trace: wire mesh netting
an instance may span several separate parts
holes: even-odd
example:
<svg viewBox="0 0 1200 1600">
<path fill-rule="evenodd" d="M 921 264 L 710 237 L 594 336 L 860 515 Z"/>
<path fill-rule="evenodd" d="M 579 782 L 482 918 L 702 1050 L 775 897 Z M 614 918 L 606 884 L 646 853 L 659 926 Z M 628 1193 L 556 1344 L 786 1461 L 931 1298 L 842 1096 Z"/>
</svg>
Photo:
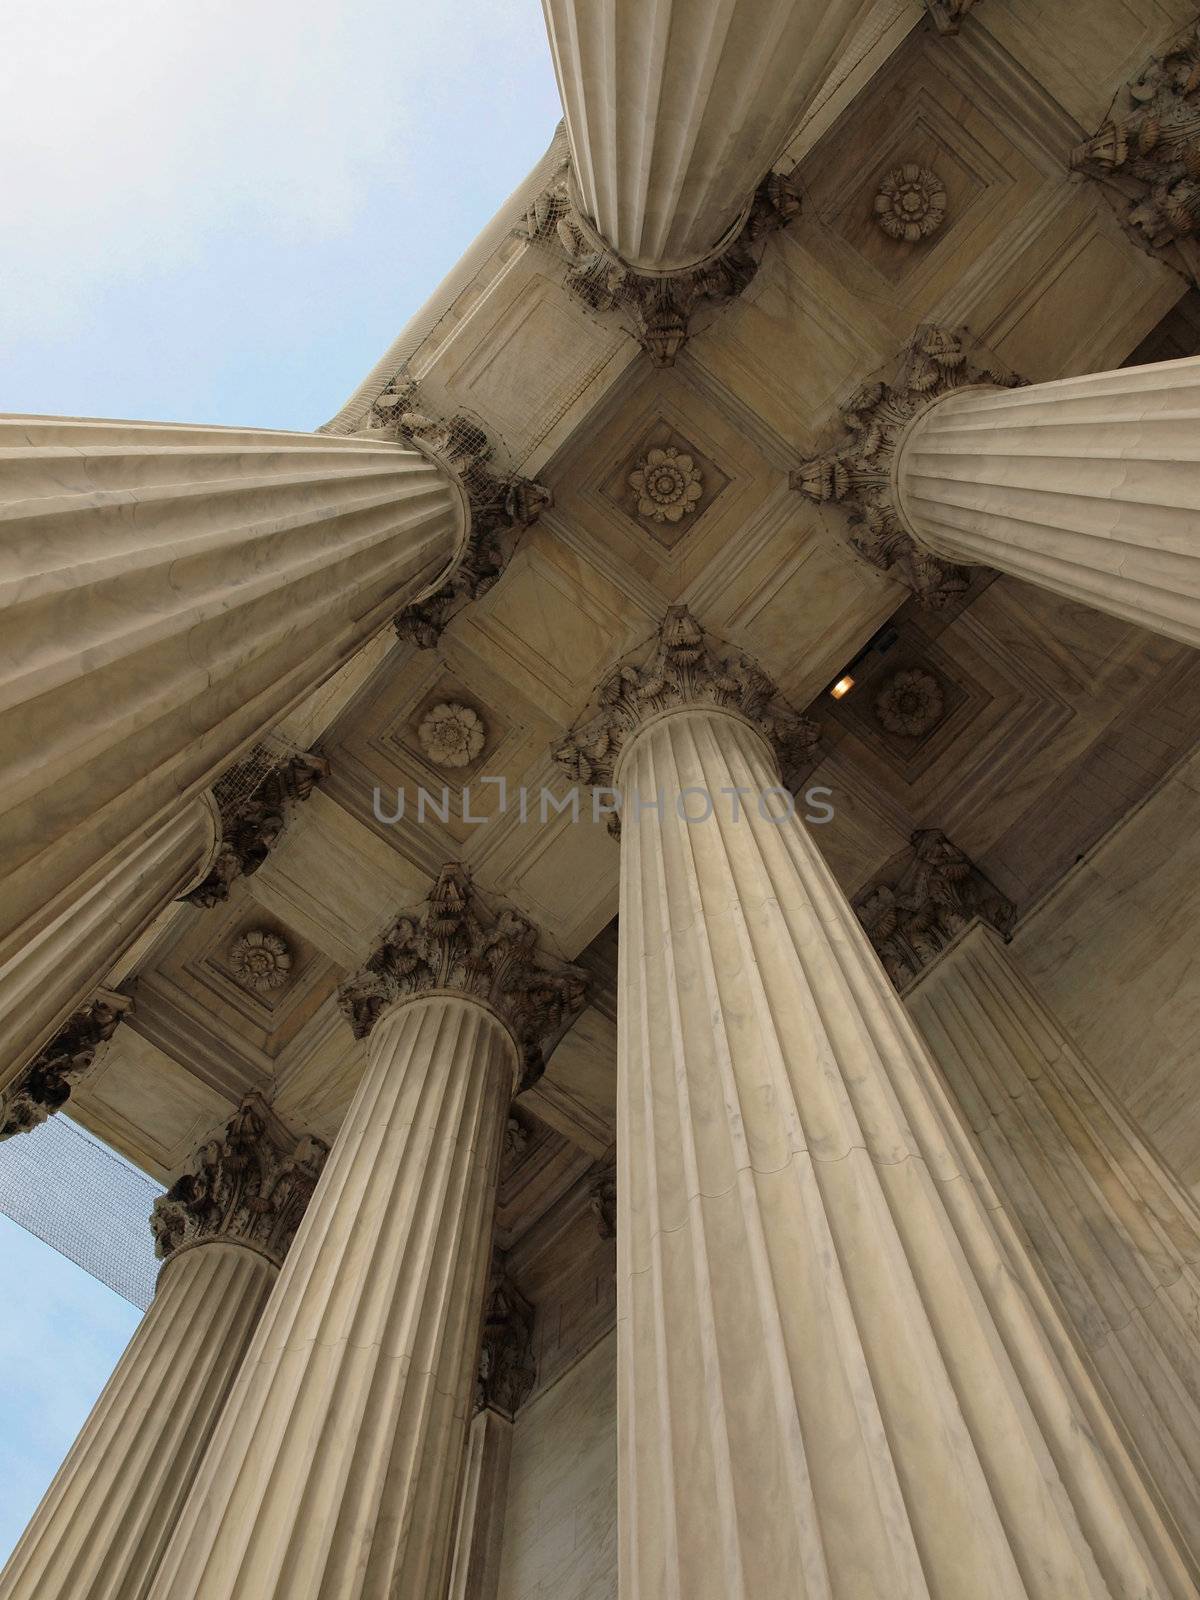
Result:
<svg viewBox="0 0 1200 1600">
<path fill-rule="evenodd" d="M 0 1142 L 0 1211 L 143 1311 L 150 1304 L 158 1268 L 149 1221 L 155 1199 L 164 1192 L 160 1184 L 60 1113 L 34 1129 Z"/>
<path fill-rule="evenodd" d="M 277 765 L 297 753 L 295 745 L 281 735 L 273 732 L 265 735 L 226 770 L 213 784 L 213 793 L 222 817 L 233 817 L 256 792 Z"/>
</svg>

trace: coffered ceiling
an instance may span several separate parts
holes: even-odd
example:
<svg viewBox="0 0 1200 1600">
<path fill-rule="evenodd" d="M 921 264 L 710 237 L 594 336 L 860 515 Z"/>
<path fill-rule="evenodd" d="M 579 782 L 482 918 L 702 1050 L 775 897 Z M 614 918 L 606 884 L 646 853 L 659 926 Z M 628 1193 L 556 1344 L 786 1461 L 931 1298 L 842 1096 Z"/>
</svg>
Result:
<svg viewBox="0 0 1200 1600">
<path fill-rule="evenodd" d="M 78 1118 L 162 1178 L 176 1171 L 198 1137 L 252 1087 L 274 1092 L 281 1115 L 330 1138 L 362 1071 L 362 1050 L 336 1008 L 335 990 L 397 913 L 420 900 L 444 860 L 467 861 L 486 897 L 513 901 L 541 927 L 547 947 L 593 969 L 593 1002 L 555 1050 L 542 1083 L 521 1097 L 501 1198 L 500 1241 L 536 1275 L 558 1209 L 581 1252 L 575 1316 L 598 1303 L 596 1252 L 611 1248 L 588 1219 L 587 1186 L 615 1139 L 615 958 L 618 850 L 602 821 L 539 812 L 540 790 L 564 793 L 550 753 L 609 665 L 650 636 L 668 604 L 685 601 L 708 628 L 754 657 L 822 726 L 821 757 L 807 782 L 833 790 L 834 821 L 814 830 L 845 889 L 854 892 L 922 826 L 941 827 L 1019 907 L 1028 906 L 1200 733 L 1200 682 L 1191 652 L 1015 583 L 981 574 L 952 612 L 923 613 L 900 586 L 852 552 L 838 508 L 813 506 L 788 488 L 788 468 L 837 436 L 839 404 L 888 364 L 920 321 L 965 325 L 1011 367 L 1035 380 L 1120 363 L 1133 351 L 1199 346 L 1179 275 L 1129 241 L 1101 188 L 1067 172 L 1067 152 L 1097 121 L 1121 79 L 1174 24 L 1176 7 L 1103 0 L 1081 29 L 1077 6 L 989 0 L 954 39 L 920 26 L 799 163 L 802 214 L 768 241 L 760 270 L 740 297 L 707 313 L 672 369 L 655 368 L 615 314 L 591 311 L 571 291 L 555 245 L 509 232 L 425 333 L 406 364 L 425 411 L 474 419 L 493 442 L 495 468 L 537 478 L 554 502 L 523 535 L 500 581 L 453 618 L 434 648 L 377 640 L 347 692 L 292 720 L 330 767 L 261 870 L 236 884 L 227 905 L 181 917 L 135 975 L 135 1009 L 74 1101 Z M 907 168 L 934 174 L 942 215 L 913 241 L 882 228 L 876 199 Z M 430 724 L 444 706 L 465 730 L 450 756 Z M 852 694 L 833 702 L 828 683 L 860 655 Z M 861 655 L 890 620 L 895 642 Z M 450 789 L 445 816 L 419 799 Z"/>
</svg>

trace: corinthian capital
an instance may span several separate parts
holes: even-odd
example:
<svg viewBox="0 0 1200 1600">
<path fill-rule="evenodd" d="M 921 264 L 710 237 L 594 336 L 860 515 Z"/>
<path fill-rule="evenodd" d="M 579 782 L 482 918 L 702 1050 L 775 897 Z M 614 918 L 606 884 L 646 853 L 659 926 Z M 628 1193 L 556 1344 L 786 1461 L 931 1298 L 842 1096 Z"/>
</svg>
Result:
<svg viewBox="0 0 1200 1600">
<path fill-rule="evenodd" d="M 537 928 L 519 912 L 505 907 L 491 920 L 486 921 L 466 868 L 456 862 L 444 866 L 420 913 L 399 918 L 360 971 L 342 986 L 338 999 L 357 1037 L 367 1036 L 384 1010 L 400 999 L 430 991 L 456 990 L 486 1002 L 505 1019 L 521 1049 L 524 1063 L 523 1087 L 533 1083 L 543 1068 L 541 1041 L 558 1031 L 584 1004 L 587 978 L 581 970 L 539 956 Z"/>
<path fill-rule="evenodd" d="M 230 885 L 239 877 L 252 875 L 265 862 L 285 828 L 294 805 L 307 800 L 318 782 L 328 773 L 328 763 L 323 757 L 307 752 L 294 755 L 281 762 L 263 765 L 264 747 L 258 746 L 220 778 L 212 789 L 222 822 L 222 838 L 216 860 L 205 879 L 182 898 L 204 909 L 229 899 Z"/>
<path fill-rule="evenodd" d="M 671 606 L 641 663 L 628 660 L 615 666 L 600 683 L 595 698 L 598 708 L 572 729 L 553 754 L 556 761 L 574 782 L 601 787 L 612 786 L 615 765 L 626 742 L 644 721 L 658 712 L 689 707 L 718 707 L 734 711 L 762 733 L 776 753 L 785 780 L 813 756 L 819 736 L 818 726 L 794 712 L 780 697 L 773 681 L 756 665 L 738 652 L 717 647 L 685 606 Z"/>
<path fill-rule="evenodd" d="M 184 1247 L 221 1239 L 247 1244 L 281 1265 L 309 1201 L 328 1151 L 322 1141 L 292 1134 L 259 1095 L 248 1096 L 219 1133 L 200 1146 L 186 1171 L 156 1203 L 150 1220 L 158 1258 L 167 1259 Z"/>
<path fill-rule="evenodd" d="M 785 227 L 801 210 L 800 190 L 783 175 L 771 172 L 759 187 L 736 234 L 722 251 L 701 265 L 668 275 L 639 273 L 614 254 L 573 201 L 570 183 L 565 173 L 538 197 L 515 232 L 526 240 L 547 245 L 566 262 L 566 287 L 592 311 L 619 313 L 656 366 L 671 366 L 691 333 L 692 318 L 703 309 L 716 307 L 740 295 L 757 273 L 769 234 Z"/>
<path fill-rule="evenodd" d="M 93 1065 L 98 1046 L 109 1039 L 134 1002 L 126 995 L 103 991 L 70 1017 L 58 1034 L 47 1044 L 0 1096 L 0 1141 L 33 1129 L 66 1104 L 74 1086 Z"/>
<path fill-rule="evenodd" d="M 445 584 L 426 598 L 404 608 L 393 621 L 398 637 L 421 648 L 434 648 L 447 623 L 463 606 L 485 594 L 501 577 L 519 537 L 553 501 L 550 491 L 535 482 L 496 470 L 494 445 L 480 426 L 461 414 L 447 419 L 431 412 L 422 399 L 418 384 L 402 370 L 373 404 L 365 431 L 381 431 L 391 437 L 418 443 L 441 460 L 458 477 L 470 506 L 470 531 L 465 548 Z"/>
<path fill-rule="evenodd" d="M 850 541 L 860 554 L 907 585 L 927 605 L 937 608 L 968 587 L 968 570 L 945 561 L 917 544 L 906 526 L 897 501 L 892 474 L 904 429 L 924 410 L 955 390 L 983 385 L 1013 387 L 1023 383 L 986 352 L 969 347 L 964 333 L 927 325 L 920 328 L 902 354 L 893 380 L 864 384 L 840 410 L 847 439 L 839 447 L 801 463 L 790 475 L 791 486 L 816 503 L 838 503 L 848 512 Z"/>
<path fill-rule="evenodd" d="M 911 850 L 892 862 L 853 899 L 853 908 L 897 989 L 903 989 L 976 918 L 984 920 L 1005 936 L 1012 931 L 1016 908 L 944 833 L 936 829 L 920 829 L 911 834 Z"/>
<path fill-rule="evenodd" d="M 1200 25 L 1192 25 L 1163 56 L 1150 59 L 1140 76 L 1124 89 L 1119 105 L 1092 137 L 1072 149 L 1069 165 L 1108 184 L 1125 226 L 1140 245 L 1171 260 L 1195 278 L 1198 268 L 1197 243 L 1200 233 Z"/>
<path fill-rule="evenodd" d="M 944 34 L 957 34 L 963 18 L 972 7 L 976 0 L 925 0 L 926 10 L 938 32 Z"/>
<path fill-rule="evenodd" d="M 493 1266 L 486 1305 L 475 1399 L 476 1411 L 489 1407 L 511 1420 L 532 1389 L 536 1380 L 536 1364 L 533 1349 L 534 1311 L 498 1262 Z"/>
</svg>

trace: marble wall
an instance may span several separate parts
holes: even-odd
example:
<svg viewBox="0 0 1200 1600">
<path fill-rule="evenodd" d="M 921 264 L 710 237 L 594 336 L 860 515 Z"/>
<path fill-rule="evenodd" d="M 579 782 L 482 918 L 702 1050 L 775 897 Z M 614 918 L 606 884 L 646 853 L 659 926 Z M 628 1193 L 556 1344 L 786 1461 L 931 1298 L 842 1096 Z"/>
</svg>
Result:
<svg viewBox="0 0 1200 1600">
<path fill-rule="evenodd" d="M 498 1600 L 616 1600 L 616 1334 L 614 1329 L 555 1384 L 521 1410 L 514 1427 L 505 1530 Z"/>
<path fill-rule="evenodd" d="M 1195 1191 L 1200 1192 L 1200 750 L 1070 872 L 1020 924 L 1012 945 L 1019 965 L 1171 1165 Z"/>
</svg>

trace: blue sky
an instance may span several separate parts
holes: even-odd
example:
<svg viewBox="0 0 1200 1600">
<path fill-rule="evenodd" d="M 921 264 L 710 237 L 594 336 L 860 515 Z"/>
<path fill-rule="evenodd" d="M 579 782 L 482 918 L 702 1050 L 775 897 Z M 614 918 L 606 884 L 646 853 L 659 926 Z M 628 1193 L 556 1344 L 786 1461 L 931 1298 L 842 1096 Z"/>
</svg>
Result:
<svg viewBox="0 0 1200 1600">
<path fill-rule="evenodd" d="M 4 1285 L 0 1313 L 0 1485 L 0 1561 L 6 1559 L 141 1318 L 137 1309 L 7 1218 L 0 1215 L 0 1284 Z"/>
<path fill-rule="evenodd" d="M 0 261 L 0 409 L 309 428 L 327 420 L 546 147 L 560 112 L 538 0 L 111 0 L 42 0 L 6 8 L 0 67 L 0 183 L 6 219 Z"/>
<path fill-rule="evenodd" d="M 309 428 L 327 421 L 546 147 L 560 112 L 538 0 L 104 0 L 41 0 L 6 8 L 0 59 L 0 192 L 5 196 L 0 272 L 0 410 Z M 138 1322 L 137 1310 L 0 1216 L 0 1561 L 6 1556 Z"/>
</svg>

